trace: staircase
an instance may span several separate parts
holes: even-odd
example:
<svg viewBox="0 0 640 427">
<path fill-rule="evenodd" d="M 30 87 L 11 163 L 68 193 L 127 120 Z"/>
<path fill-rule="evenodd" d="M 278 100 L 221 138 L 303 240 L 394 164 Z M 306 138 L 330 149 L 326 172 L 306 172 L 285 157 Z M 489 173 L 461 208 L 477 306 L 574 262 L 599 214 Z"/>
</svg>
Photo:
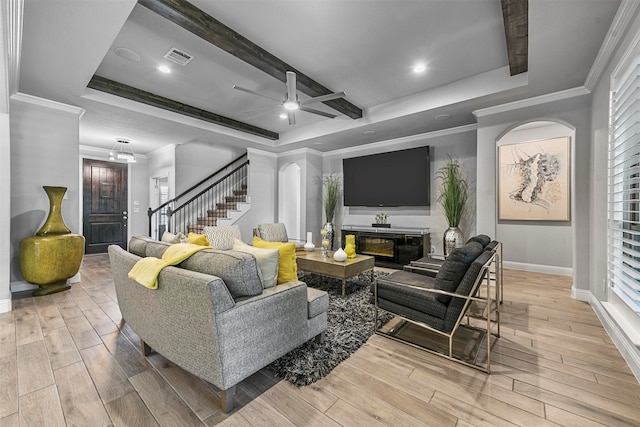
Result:
<svg viewBox="0 0 640 427">
<path fill-rule="evenodd" d="M 232 225 L 251 209 L 250 198 L 247 193 L 248 160 L 246 154 L 244 154 L 174 198 L 154 209 L 149 208 L 148 212 L 149 220 L 149 236 L 160 239 L 164 231 L 189 233 L 188 232 L 202 233 L 205 226 L 217 226 Z"/>
<path fill-rule="evenodd" d="M 207 215 L 198 217 L 196 223 L 188 225 L 187 232 L 202 233 L 205 226 L 217 226 L 232 225 L 250 209 L 250 203 L 246 185 L 241 185 L 240 190 L 233 190 L 233 195 L 224 197 L 224 202 L 215 203 L 215 207 L 206 211 Z"/>
</svg>

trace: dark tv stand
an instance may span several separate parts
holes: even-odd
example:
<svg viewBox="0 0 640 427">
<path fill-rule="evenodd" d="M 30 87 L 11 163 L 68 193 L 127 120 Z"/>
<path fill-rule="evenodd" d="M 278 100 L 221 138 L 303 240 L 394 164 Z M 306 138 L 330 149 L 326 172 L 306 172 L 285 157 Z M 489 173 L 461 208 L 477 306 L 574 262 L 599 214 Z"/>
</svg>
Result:
<svg viewBox="0 0 640 427">
<path fill-rule="evenodd" d="M 429 228 L 400 228 L 392 227 L 388 228 L 345 225 L 341 227 L 342 248 L 345 244 L 345 236 L 351 234 L 355 235 L 356 247 L 356 253 L 374 256 L 376 266 L 400 269 L 412 261 L 429 255 L 431 246 Z"/>
</svg>

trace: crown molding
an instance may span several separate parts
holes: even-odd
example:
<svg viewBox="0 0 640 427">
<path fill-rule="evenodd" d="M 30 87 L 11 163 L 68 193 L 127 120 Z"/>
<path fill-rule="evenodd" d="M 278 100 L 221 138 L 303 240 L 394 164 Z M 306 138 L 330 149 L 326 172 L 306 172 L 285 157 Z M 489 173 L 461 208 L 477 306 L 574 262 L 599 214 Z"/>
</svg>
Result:
<svg viewBox="0 0 640 427">
<path fill-rule="evenodd" d="M 11 100 L 19 101 L 65 112 L 76 115 L 80 118 L 86 111 L 85 109 L 78 107 L 42 98 L 19 92 L 11 96 Z"/>
<path fill-rule="evenodd" d="M 619 7 L 592 66 L 583 85 L 590 91 L 594 91 L 593 90 L 606 69 L 614 53 L 616 48 L 627 31 L 628 27 L 640 6 L 640 2 L 636 0 L 623 0 Z"/>
<path fill-rule="evenodd" d="M 471 124 L 462 126 L 436 131 L 419 134 L 403 137 L 356 146 L 330 151 L 323 153 L 323 157 L 328 157 L 353 153 L 373 148 L 382 147 L 388 149 L 400 145 L 417 141 L 421 141 L 449 135 L 453 135 L 477 130 L 477 124 Z"/>
<path fill-rule="evenodd" d="M 254 154 L 266 157 L 276 158 L 279 156 L 275 153 L 258 149 L 249 147 L 248 149 L 247 147 L 247 154 Z"/>
<path fill-rule="evenodd" d="M 304 147 L 302 148 L 296 149 L 289 151 L 279 153 L 277 154 L 278 158 L 292 155 L 305 154 L 311 154 L 319 156 L 323 156 L 323 153 L 317 150 L 310 148 Z"/>
<path fill-rule="evenodd" d="M 565 90 L 539 96 L 494 106 L 473 111 L 473 115 L 477 118 L 484 117 L 507 112 L 518 109 L 530 107 L 551 102 L 555 102 L 576 97 L 587 95 L 591 93 L 586 87 L 581 86 L 574 88 Z"/>
</svg>

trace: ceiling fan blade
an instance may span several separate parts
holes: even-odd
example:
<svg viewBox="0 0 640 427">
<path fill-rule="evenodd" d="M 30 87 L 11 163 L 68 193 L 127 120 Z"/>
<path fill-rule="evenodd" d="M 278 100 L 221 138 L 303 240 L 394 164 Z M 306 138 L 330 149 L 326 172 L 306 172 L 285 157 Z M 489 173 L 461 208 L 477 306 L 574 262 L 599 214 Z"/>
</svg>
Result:
<svg viewBox="0 0 640 427">
<path fill-rule="evenodd" d="M 337 116 L 335 115 L 318 110 L 309 108 L 307 107 L 301 106 L 300 105 L 299 110 L 319 115 L 330 118 L 334 119 Z"/>
<path fill-rule="evenodd" d="M 289 111 L 291 110 L 287 111 L 288 117 L 289 125 L 294 125 L 296 124 L 294 111 Z"/>
<path fill-rule="evenodd" d="M 296 75 L 294 72 L 288 71 L 286 73 L 287 99 L 287 101 L 290 101 L 297 102 L 296 83 Z"/>
<path fill-rule="evenodd" d="M 282 100 L 271 97 L 267 95 L 262 94 L 246 88 L 241 87 L 237 85 L 234 85 L 233 88 L 240 91 L 259 96 L 275 101 L 282 104 Z"/>
<path fill-rule="evenodd" d="M 305 105 L 318 102 L 322 102 L 346 97 L 346 96 L 345 92 L 336 92 L 338 93 L 334 93 L 320 96 L 301 101 L 298 103 L 301 105 Z"/>
</svg>

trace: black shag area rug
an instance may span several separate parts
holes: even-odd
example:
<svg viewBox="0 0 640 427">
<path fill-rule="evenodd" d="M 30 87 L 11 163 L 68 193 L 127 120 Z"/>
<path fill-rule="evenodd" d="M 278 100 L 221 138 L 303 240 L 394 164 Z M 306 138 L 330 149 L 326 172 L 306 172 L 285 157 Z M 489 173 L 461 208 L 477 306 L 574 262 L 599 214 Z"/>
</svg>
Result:
<svg viewBox="0 0 640 427">
<path fill-rule="evenodd" d="M 293 350 L 267 366 L 277 376 L 285 379 L 297 386 L 303 386 L 311 384 L 327 375 L 340 363 L 345 360 L 366 342 L 375 330 L 373 326 L 375 311 L 375 306 L 369 301 L 372 295 L 370 291 L 370 273 L 365 273 L 348 280 L 346 284 L 346 297 L 341 296 L 341 280 L 310 273 L 304 273 L 300 277 L 308 286 L 329 292 L 328 326 L 324 342 L 318 343 L 312 340 Z M 378 327 L 392 319 L 392 315 L 379 309 Z M 375 272 L 376 278 L 389 273 Z"/>
</svg>

